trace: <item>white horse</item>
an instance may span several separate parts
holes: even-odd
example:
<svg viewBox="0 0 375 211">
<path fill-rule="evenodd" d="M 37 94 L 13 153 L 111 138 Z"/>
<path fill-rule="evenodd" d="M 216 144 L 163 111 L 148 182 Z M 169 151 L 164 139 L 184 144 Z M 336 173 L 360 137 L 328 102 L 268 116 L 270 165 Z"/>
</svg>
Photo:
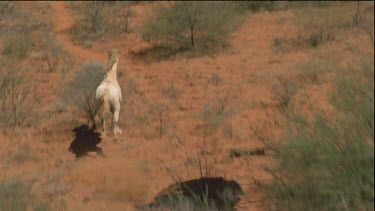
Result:
<svg viewBox="0 0 375 211">
<path fill-rule="evenodd" d="M 103 134 L 107 133 L 106 132 L 106 128 L 105 123 L 107 113 L 112 113 L 112 127 L 114 135 L 121 134 L 121 130 L 118 126 L 119 115 L 120 109 L 120 104 L 122 100 L 122 95 L 120 87 L 117 81 L 118 50 L 114 49 L 108 51 L 108 58 L 107 73 L 105 77 L 101 83 L 96 89 L 95 98 L 100 106 L 99 110 L 95 116 L 93 124 L 95 129 L 95 123 L 100 119 L 103 126 Z"/>
</svg>

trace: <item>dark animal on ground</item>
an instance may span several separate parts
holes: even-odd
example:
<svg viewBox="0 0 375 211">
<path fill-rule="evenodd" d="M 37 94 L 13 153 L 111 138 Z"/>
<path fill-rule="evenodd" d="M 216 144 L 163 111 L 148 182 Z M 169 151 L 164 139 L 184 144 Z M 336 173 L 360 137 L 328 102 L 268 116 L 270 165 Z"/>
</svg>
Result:
<svg viewBox="0 0 375 211">
<path fill-rule="evenodd" d="M 221 177 L 214 178 L 210 178 L 206 177 L 182 182 L 179 182 L 168 187 L 163 190 L 156 195 L 153 202 L 148 205 L 147 208 L 158 208 L 167 207 L 171 208 L 176 207 L 175 203 L 182 198 L 189 201 L 193 203 L 198 210 L 203 210 L 203 207 L 198 206 L 203 206 L 206 208 L 215 208 L 215 210 L 233 210 L 236 205 L 240 200 L 240 195 L 243 195 L 244 192 L 237 182 L 225 180 Z"/>
</svg>

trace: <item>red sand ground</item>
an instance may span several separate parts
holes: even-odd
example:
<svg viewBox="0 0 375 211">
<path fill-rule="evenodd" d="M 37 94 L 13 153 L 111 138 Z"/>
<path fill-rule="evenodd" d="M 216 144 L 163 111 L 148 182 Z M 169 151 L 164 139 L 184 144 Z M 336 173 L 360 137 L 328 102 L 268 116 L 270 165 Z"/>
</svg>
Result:
<svg viewBox="0 0 375 211">
<path fill-rule="evenodd" d="M 317 50 L 308 48 L 288 51 L 283 56 L 272 48 L 275 37 L 294 38 L 298 37 L 298 30 L 294 24 L 295 17 L 292 10 L 271 12 L 261 12 L 248 16 L 242 26 L 230 36 L 230 48 L 213 56 L 190 58 L 179 57 L 173 60 L 159 61 L 145 61 L 131 57 L 130 52 L 142 49 L 147 45 L 136 34 L 122 35 L 103 41 L 95 42 L 92 48 L 88 49 L 74 43 L 69 32 L 75 21 L 76 14 L 68 6 L 68 2 L 51 2 L 51 11 L 47 15 L 52 19 L 52 31 L 56 39 L 74 59 L 73 70 L 64 79 L 57 73 L 48 74 L 36 72 L 34 78 L 40 85 L 41 94 L 48 96 L 48 104 L 42 107 L 48 109 L 55 98 L 55 90 L 85 61 L 94 60 L 106 63 L 107 49 L 116 48 L 120 51 L 119 71 L 128 77 L 119 77 L 120 86 L 126 86 L 129 77 L 135 84 L 135 92 L 122 107 L 119 124 L 124 133 L 116 138 L 110 137 L 105 138 L 100 145 L 107 157 L 103 158 L 94 154 L 77 160 L 67 149 L 74 137 L 71 129 L 85 123 L 85 119 L 77 119 L 75 114 L 52 114 L 48 119 L 32 128 L 17 132 L 17 138 L 9 138 L 9 135 L 0 135 L 1 144 L 0 157 L 5 158 L 0 167 L 0 178 L 5 180 L 18 176 L 33 183 L 32 191 L 50 202 L 52 210 L 132 210 L 133 204 L 150 202 L 155 194 L 178 179 L 185 180 L 200 177 L 197 153 L 201 146 L 204 150 L 204 156 L 201 155 L 203 170 L 207 169 L 210 176 L 222 176 L 228 179 L 233 179 L 240 183 L 246 193 L 241 202 L 263 198 L 261 188 L 253 182 L 267 183 L 273 177 L 263 169 L 275 163 L 269 155 L 237 158 L 233 159 L 228 156 L 231 148 L 254 149 L 264 145 L 261 139 L 267 139 L 273 143 L 281 140 L 286 124 L 285 119 L 277 107 L 277 101 L 273 99 L 272 86 L 277 83 L 277 77 L 281 76 L 290 80 L 294 80 L 301 90 L 292 102 L 296 110 L 305 111 L 312 107 L 329 113 L 330 109 L 326 94 L 330 90 L 329 75 L 323 76 L 320 84 L 306 84 L 302 81 L 298 81 L 296 64 L 307 62 Z M 218 98 L 222 98 L 229 92 L 226 106 L 235 112 L 216 131 L 204 138 L 201 121 L 195 117 L 201 113 L 205 105 L 216 103 Z M 158 121 L 157 116 L 149 112 L 150 108 L 157 104 L 168 105 L 168 113 L 165 117 L 165 132 L 161 138 L 157 133 Z M 337 52 L 342 52 L 337 58 L 350 54 L 341 40 L 350 33 L 346 32 L 328 45 L 323 52 L 328 52 L 333 49 Z M 166 97 L 162 92 L 172 80 L 180 95 L 176 100 Z M 238 210 L 264 210 L 267 203 L 244 204 L 244 208 Z M 136 7 L 136 21 L 150 8 L 145 2 Z M 150 121 L 150 125 L 138 123 L 133 119 L 135 114 L 142 114 Z M 29 157 L 20 163 L 9 159 L 19 153 L 26 153 Z M 214 74 L 223 79 L 218 85 L 208 82 Z M 232 128 L 232 137 L 226 137 L 223 131 Z M 363 43 L 364 48 L 373 53 L 373 48 Z"/>
</svg>

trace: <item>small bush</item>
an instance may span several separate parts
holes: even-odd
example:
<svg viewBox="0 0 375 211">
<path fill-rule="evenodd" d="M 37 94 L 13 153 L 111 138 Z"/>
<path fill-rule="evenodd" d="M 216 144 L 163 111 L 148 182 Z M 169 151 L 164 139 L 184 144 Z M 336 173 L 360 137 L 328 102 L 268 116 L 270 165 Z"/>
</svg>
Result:
<svg viewBox="0 0 375 211">
<path fill-rule="evenodd" d="M 0 63 L 0 124 L 4 126 L 8 126 L 14 128 L 18 126 L 25 126 L 35 122 L 36 113 L 35 110 L 40 100 L 34 95 L 32 85 L 24 83 L 27 76 L 27 69 L 22 69 L 18 66 L 11 62 L 7 63 Z"/>
<path fill-rule="evenodd" d="M 223 41 L 223 38 L 235 29 L 238 25 L 239 15 L 235 8 L 236 4 L 231 2 L 213 2 L 203 1 L 201 2 L 191 1 L 185 2 L 175 2 L 168 6 L 156 7 L 148 18 L 142 31 L 143 38 L 148 41 L 154 41 L 162 45 L 179 49 L 185 49 L 183 48 L 206 50 L 211 45 L 215 45 L 214 46 Z"/>
<path fill-rule="evenodd" d="M 84 112 L 88 120 L 93 120 L 98 110 L 98 106 L 95 99 L 95 92 L 97 87 L 99 86 L 105 75 L 105 70 L 103 65 L 93 61 L 83 63 L 79 71 L 78 70 L 75 74 L 72 80 L 65 87 L 64 91 L 60 95 L 60 100 L 66 104 L 74 106 L 78 111 Z"/>
<path fill-rule="evenodd" d="M 0 20 L 2 20 L 0 24 L 0 34 L 5 35 L 14 39 L 16 39 L 15 35 L 23 37 L 29 38 L 31 32 L 46 26 L 47 25 L 40 21 L 29 11 L 23 10 L 21 4 L 17 2 L 11 1 L 6 2 L 0 2 Z"/>
<path fill-rule="evenodd" d="M 7 15 L 13 12 L 14 10 L 14 3 L 11 1 L 1 1 L 0 4 L 0 18 L 3 15 Z"/>
<path fill-rule="evenodd" d="M 47 69 L 49 72 L 53 72 L 56 71 L 59 65 L 63 59 L 65 53 L 61 45 L 54 40 L 54 39 L 50 37 L 47 42 L 48 49 L 46 51 L 43 56 L 43 58 L 47 65 Z"/>
<path fill-rule="evenodd" d="M 18 38 L 10 37 L 8 38 L 4 41 L 3 54 L 9 57 L 19 59 L 25 58 L 31 48 L 32 44 L 32 43 L 31 39 L 27 36 L 19 36 Z"/>
<path fill-rule="evenodd" d="M 352 25 L 353 19 L 355 15 L 356 10 L 349 5 L 339 5 L 339 3 L 326 2 L 325 3 L 312 2 L 306 6 L 294 10 L 297 17 L 295 23 L 301 32 L 299 38 L 299 42 L 303 42 L 307 43 L 310 47 L 315 47 L 323 43 L 328 42 L 334 40 L 338 29 L 348 26 Z"/>
<path fill-rule="evenodd" d="M 158 103 L 156 104 L 151 106 L 150 110 L 150 114 L 154 117 L 153 118 L 157 125 L 157 130 L 160 138 L 161 137 L 162 137 L 166 130 L 167 120 L 168 119 L 170 110 L 168 106 L 162 103 Z"/>
<path fill-rule="evenodd" d="M 135 13 L 135 11 L 133 7 L 132 8 L 132 3 L 135 3 L 133 2 L 122 2 L 122 6 L 125 8 L 123 13 L 122 11 L 120 14 L 120 30 L 126 32 L 126 33 L 130 33 L 133 29 L 133 24 L 132 26 L 131 18 Z"/>
<path fill-rule="evenodd" d="M 28 202 L 30 199 L 29 190 L 30 192 L 30 187 L 26 184 L 18 180 L 13 181 L 5 182 L 0 183 L 0 210 L 24 211 L 26 210 Z"/>
<path fill-rule="evenodd" d="M 163 94 L 167 97 L 175 99 L 179 98 L 181 93 L 180 93 L 179 89 L 178 91 L 174 85 L 173 81 L 171 81 L 167 88 L 163 90 Z"/>
<path fill-rule="evenodd" d="M 272 87 L 272 91 L 274 95 L 274 98 L 279 101 L 281 108 L 286 108 L 289 104 L 295 94 L 297 93 L 298 89 L 297 85 L 293 82 L 282 78 L 278 78 L 278 83 Z"/>
<path fill-rule="evenodd" d="M 212 131 L 218 128 L 225 120 L 226 119 L 233 114 L 233 113 L 232 109 L 228 108 L 228 94 L 224 97 L 218 97 L 215 103 L 210 103 L 206 104 L 203 108 L 203 111 L 197 116 L 198 118 L 199 119 L 203 121 L 203 129 L 207 131 L 208 132 Z"/>
<path fill-rule="evenodd" d="M 134 2 L 126 1 L 117 1 L 119 2 L 111 1 L 89 1 L 87 2 L 74 2 L 72 6 L 75 10 L 83 15 L 81 19 L 77 20 L 76 24 L 72 31 L 73 35 L 80 41 L 84 42 L 88 40 L 91 41 L 101 38 L 103 38 L 112 33 L 119 33 L 124 32 L 129 33 L 132 29 L 131 17 L 134 13 L 133 6 Z"/>
<path fill-rule="evenodd" d="M 306 81 L 307 82 L 319 82 L 319 77 L 320 75 L 326 73 L 331 72 L 335 69 L 335 64 L 332 60 L 328 60 L 323 58 L 312 58 L 309 62 L 297 65 L 297 69 L 299 69 L 301 73 L 300 72 L 300 77 Z"/>
<path fill-rule="evenodd" d="M 218 86 L 225 81 L 224 80 L 220 75 L 219 75 L 215 73 L 213 74 L 211 74 L 211 76 L 209 80 L 208 79 L 208 83 L 212 84 L 216 86 Z"/>
<path fill-rule="evenodd" d="M 266 9 L 267 10 L 273 10 L 275 6 L 275 1 L 241 1 L 237 2 L 236 8 L 240 11 L 243 12 L 250 11 L 254 12 L 258 11 L 262 8 Z"/>
</svg>

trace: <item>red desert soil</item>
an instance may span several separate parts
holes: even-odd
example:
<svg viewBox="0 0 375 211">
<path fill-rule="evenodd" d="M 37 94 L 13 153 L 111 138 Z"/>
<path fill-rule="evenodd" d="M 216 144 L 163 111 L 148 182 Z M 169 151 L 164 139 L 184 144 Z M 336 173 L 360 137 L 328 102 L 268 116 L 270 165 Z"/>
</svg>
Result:
<svg viewBox="0 0 375 211">
<path fill-rule="evenodd" d="M 64 48 L 66 50 L 72 55 L 80 60 L 94 60 L 102 62 L 106 62 L 105 61 L 106 52 L 98 52 L 90 50 L 77 46 L 72 42 L 68 31 L 72 28 L 75 23 L 75 20 L 72 11 L 66 6 L 67 2 L 59 1 L 52 4 L 53 13 L 52 19 L 54 26 L 53 30 L 56 38 Z"/>
<path fill-rule="evenodd" d="M 230 36 L 230 48 L 213 56 L 207 56 L 196 58 L 179 58 L 163 61 L 142 61 L 131 56 L 129 52 L 141 49 L 147 46 L 136 34 L 124 35 L 98 42 L 90 49 L 77 45 L 73 42 L 69 31 L 73 26 L 77 15 L 68 6 L 68 2 L 51 2 L 52 8 L 51 17 L 55 38 L 75 60 L 73 72 L 85 61 L 94 60 L 106 63 L 108 49 L 117 48 L 121 55 L 119 59 L 119 85 L 125 87 L 130 79 L 135 83 L 135 92 L 122 106 L 119 123 L 124 133 L 115 138 L 106 136 L 98 146 L 102 148 L 106 157 L 102 157 L 95 154 L 78 159 L 67 150 L 74 137 L 72 129 L 86 123 L 84 119 L 76 119 L 76 114 L 57 114 L 43 124 L 21 132 L 19 140 L 1 141 L 0 158 L 26 151 L 34 157 L 13 165 L 11 159 L 0 169 L 3 179 L 19 176 L 33 181 L 33 191 L 49 201 L 53 210 L 132 210 L 133 204 L 150 202 L 159 191 L 173 183 L 177 179 L 186 180 L 200 177 L 198 158 L 202 161 L 203 174 L 207 168 L 209 176 L 220 176 L 237 181 L 246 192 L 241 202 L 261 199 L 263 195 L 258 186 L 254 185 L 254 181 L 267 181 L 273 177 L 262 168 L 274 164 L 270 155 L 235 158 L 229 158 L 230 148 L 253 149 L 264 146 L 262 139 L 279 141 L 283 134 L 285 122 L 276 105 L 271 88 L 277 81 L 277 77 L 294 78 L 296 71 L 295 65 L 307 61 L 312 53 L 309 49 L 295 50 L 284 53 L 281 60 L 281 53 L 274 52 L 272 44 L 276 37 L 292 38 L 298 36 L 298 30 L 293 23 L 294 18 L 293 11 L 260 12 L 248 16 L 241 28 Z M 208 136 L 204 136 L 202 121 L 197 118 L 207 104 L 215 104 L 218 98 L 224 98 L 228 92 L 226 107 L 233 112 L 219 128 Z M 323 83 L 317 87 L 311 86 L 305 94 L 310 96 L 309 101 L 304 103 L 295 102 L 297 107 L 307 111 L 311 105 L 324 111 L 329 111 L 325 90 L 330 90 L 327 84 Z M 158 118 L 149 110 L 156 105 L 168 105 L 168 111 L 165 117 L 165 130 L 161 138 L 158 133 Z M 68 80 L 54 75 L 46 82 L 44 94 L 51 93 L 50 89 L 60 88 L 56 81 Z M 176 100 L 167 97 L 162 93 L 172 81 L 176 89 L 180 91 L 180 95 Z M 262 203 L 242 204 L 241 210 L 263 210 L 266 205 Z M 135 115 L 143 115 L 150 120 L 150 125 L 140 123 L 135 120 Z M 142 3 L 136 7 L 136 18 L 140 18 L 145 11 Z M 218 85 L 210 82 L 212 76 L 218 76 L 221 80 Z M 198 156 L 199 149 L 203 149 L 203 155 Z M 224 131 L 230 131 L 230 137 Z M 21 143 L 15 145 L 14 141 Z M 0 136 L 0 140 L 6 139 Z"/>
</svg>

